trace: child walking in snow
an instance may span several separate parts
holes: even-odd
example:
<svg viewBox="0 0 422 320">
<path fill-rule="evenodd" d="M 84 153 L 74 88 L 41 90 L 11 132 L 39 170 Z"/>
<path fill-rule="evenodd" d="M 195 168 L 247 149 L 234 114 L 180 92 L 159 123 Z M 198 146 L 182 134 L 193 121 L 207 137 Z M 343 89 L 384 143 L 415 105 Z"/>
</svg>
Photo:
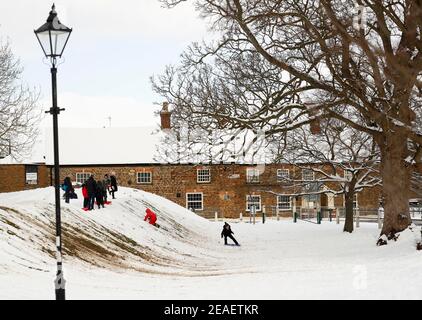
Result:
<svg viewBox="0 0 422 320">
<path fill-rule="evenodd" d="M 224 238 L 225 245 L 227 245 L 227 238 L 230 238 L 235 244 L 235 245 L 239 246 L 239 244 L 236 239 L 231 235 L 234 234 L 231 229 L 230 225 L 226 222 L 221 233 L 221 238 L 225 237 Z"/>
</svg>

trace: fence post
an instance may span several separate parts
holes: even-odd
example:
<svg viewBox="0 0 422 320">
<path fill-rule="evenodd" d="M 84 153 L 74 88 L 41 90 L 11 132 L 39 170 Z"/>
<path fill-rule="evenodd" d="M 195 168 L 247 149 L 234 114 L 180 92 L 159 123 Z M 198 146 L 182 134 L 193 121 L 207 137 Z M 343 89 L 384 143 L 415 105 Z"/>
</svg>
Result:
<svg viewBox="0 0 422 320">
<path fill-rule="evenodd" d="M 243 214 L 244 213 L 240 212 L 240 217 L 239 218 L 242 223 L 243 220 Z"/>
<path fill-rule="evenodd" d="M 379 208 L 378 211 L 377 221 L 378 223 L 378 229 L 381 229 L 382 228 L 381 217 L 381 208 Z"/>
<path fill-rule="evenodd" d="M 256 214 L 256 209 L 255 205 L 252 206 L 253 218 L 253 223 L 255 226 Z"/>
<path fill-rule="evenodd" d="M 293 222 L 296 223 L 297 223 L 297 213 L 295 210 L 293 213 Z"/>
<path fill-rule="evenodd" d="M 338 208 L 336 208 L 336 224 L 339 224 L 340 222 L 340 209 Z"/>
<path fill-rule="evenodd" d="M 279 214 L 279 209 L 278 204 L 276 208 L 276 213 L 277 221 L 281 220 L 280 219 Z"/>
<path fill-rule="evenodd" d="M 360 214 L 359 209 L 356 209 L 356 228 L 359 228 L 360 226 Z"/>
<path fill-rule="evenodd" d="M 317 224 L 321 224 L 321 212 L 319 211 L 317 211 Z"/>
<path fill-rule="evenodd" d="M 265 219 L 266 209 L 265 205 L 263 205 L 262 210 L 262 223 L 265 224 Z"/>
<path fill-rule="evenodd" d="M 215 222 L 218 222 L 218 213 L 216 210 L 215 215 Z"/>
<path fill-rule="evenodd" d="M 332 222 L 332 210 L 330 209 L 328 209 L 329 215 L 329 221 Z"/>
</svg>

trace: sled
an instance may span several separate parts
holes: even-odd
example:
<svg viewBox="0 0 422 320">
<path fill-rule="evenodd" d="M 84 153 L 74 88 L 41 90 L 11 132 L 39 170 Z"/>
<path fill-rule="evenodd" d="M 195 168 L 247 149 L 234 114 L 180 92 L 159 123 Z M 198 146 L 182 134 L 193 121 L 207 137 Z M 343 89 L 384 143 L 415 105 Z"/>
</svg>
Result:
<svg viewBox="0 0 422 320">
<path fill-rule="evenodd" d="M 89 209 L 87 208 L 82 208 L 83 211 L 89 211 Z"/>
<path fill-rule="evenodd" d="M 103 203 L 106 205 L 109 205 L 113 203 L 111 201 L 107 201 Z"/>
</svg>

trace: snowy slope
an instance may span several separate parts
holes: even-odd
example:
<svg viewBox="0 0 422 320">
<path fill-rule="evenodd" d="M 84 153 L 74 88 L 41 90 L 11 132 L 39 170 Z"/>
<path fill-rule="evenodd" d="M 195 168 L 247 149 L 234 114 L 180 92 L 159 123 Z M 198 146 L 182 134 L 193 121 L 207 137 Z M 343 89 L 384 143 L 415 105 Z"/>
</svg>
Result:
<svg viewBox="0 0 422 320">
<path fill-rule="evenodd" d="M 125 270 L 129 269 L 159 273 L 174 273 L 181 269 L 184 273 L 189 272 L 185 265 L 190 265 L 202 255 L 200 243 L 206 243 L 208 221 L 160 197 L 132 189 L 122 188 L 117 193 L 118 197 L 112 204 L 103 209 L 87 212 L 81 211 L 81 191 L 77 190 L 79 198 L 68 204 L 62 203 L 62 210 L 64 253 L 67 260 L 76 260 L 98 267 Z M 53 187 L 36 190 L 4 194 L 0 194 L 0 261 L 4 262 L 12 258 L 12 263 L 8 265 L 0 264 L 0 270 L 21 265 L 38 270 L 45 270 L 53 263 L 54 253 L 55 212 Z M 160 228 L 156 228 L 143 221 L 146 206 L 157 212 Z M 202 270 L 199 265 L 197 270 Z"/>
<path fill-rule="evenodd" d="M 224 246 L 219 236 L 222 224 L 207 221 L 163 198 L 133 189 L 122 188 L 110 207 L 85 214 L 80 208 L 81 200 L 74 200 L 70 205 L 63 204 L 65 262 L 64 267 L 68 299 L 318 299 L 422 299 L 422 252 L 415 251 L 415 243 L 420 237 L 420 228 L 402 233 L 398 242 L 382 247 L 374 246 L 379 234 L 376 224 L 364 223 L 352 234 L 342 233 L 342 225 L 326 221 L 319 225 L 301 221 L 296 224 L 290 219 L 279 221 L 268 220 L 264 225 L 258 220 L 256 226 L 245 222 L 231 221 L 232 228 L 242 247 Z M 21 192 L 0 194 L 0 299 L 53 299 L 55 270 L 54 251 L 54 193 L 52 188 Z M 162 227 L 158 229 L 142 221 L 146 205 L 158 213 L 158 221 Z"/>
</svg>

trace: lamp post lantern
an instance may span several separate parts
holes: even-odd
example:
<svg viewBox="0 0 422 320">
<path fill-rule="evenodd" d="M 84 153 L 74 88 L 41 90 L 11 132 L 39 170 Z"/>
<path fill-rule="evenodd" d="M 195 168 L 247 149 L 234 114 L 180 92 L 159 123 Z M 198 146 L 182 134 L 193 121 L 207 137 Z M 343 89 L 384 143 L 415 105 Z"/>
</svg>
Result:
<svg viewBox="0 0 422 320">
<path fill-rule="evenodd" d="M 65 280 L 63 276 L 62 251 L 61 226 L 60 190 L 59 146 L 58 135 L 58 116 L 63 109 L 59 109 L 57 102 L 57 59 L 61 58 L 69 38 L 72 30 L 61 23 L 58 19 L 54 3 L 46 23 L 34 31 L 46 58 L 50 60 L 51 66 L 52 88 L 52 107 L 45 113 L 50 113 L 53 117 L 54 160 L 54 174 L 55 196 L 56 230 L 56 245 L 57 251 L 56 255 L 57 263 L 57 272 L 55 282 L 55 290 L 56 300 L 65 300 Z"/>
</svg>

